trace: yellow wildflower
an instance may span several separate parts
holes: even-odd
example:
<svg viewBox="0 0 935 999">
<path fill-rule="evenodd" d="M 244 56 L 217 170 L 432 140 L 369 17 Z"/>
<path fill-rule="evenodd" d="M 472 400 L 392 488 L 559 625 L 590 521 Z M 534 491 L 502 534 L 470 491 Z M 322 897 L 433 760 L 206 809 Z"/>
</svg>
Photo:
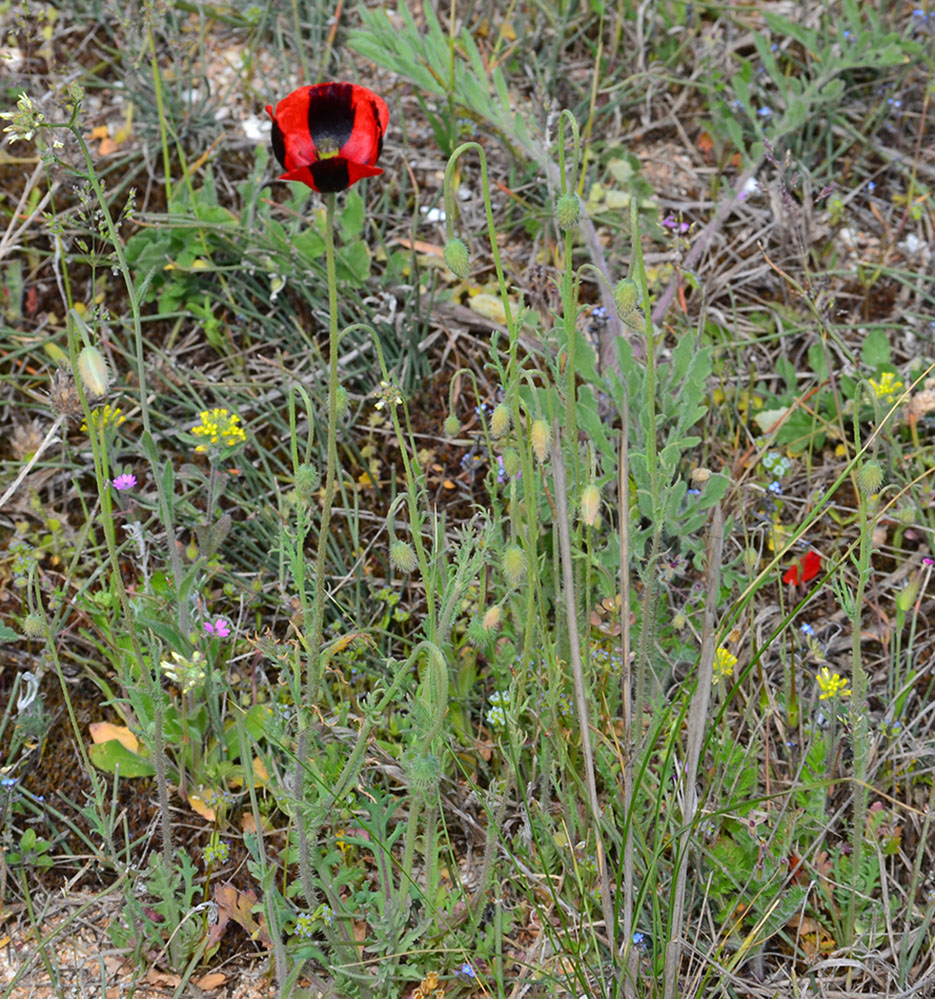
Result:
<svg viewBox="0 0 935 999">
<path fill-rule="evenodd" d="M 883 399 L 890 397 L 903 388 L 904 383 L 896 378 L 895 374 L 887 371 L 881 374 L 879 382 L 874 379 L 869 379 L 869 383 L 874 390 L 878 398 Z"/>
<path fill-rule="evenodd" d="M 715 653 L 713 684 L 718 684 L 721 679 L 725 679 L 733 675 L 738 659 L 727 649 L 723 647 L 719 647 Z"/>
<path fill-rule="evenodd" d="M 90 416 L 92 425 L 96 431 L 100 432 L 109 428 L 118 426 L 127 420 L 120 408 L 115 408 L 108 404 L 101 407 L 97 407 L 92 410 Z M 87 421 L 83 421 L 80 428 L 84 432 L 88 431 Z"/>
<path fill-rule="evenodd" d="M 851 692 L 847 687 L 849 681 L 836 673 L 832 673 L 828 667 L 824 666 L 818 672 L 816 678 L 820 689 L 819 700 L 825 700 L 832 699 L 838 696 L 845 698 L 850 696 Z"/>
<path fill-rule="evenodd" d="M 226 408 L 215 408 L 199 412 L 200 422 L 192 428 L 192 433 L 197 436 L 207 438 L 208 443 L 198 445 L 195 450 L 199 452 L 206 452 L 211 445 L 232 448 L 246 441 L 246 435 L 240 424 L 240 418 L 235 414 L 231 414 Z"/>
</svg>

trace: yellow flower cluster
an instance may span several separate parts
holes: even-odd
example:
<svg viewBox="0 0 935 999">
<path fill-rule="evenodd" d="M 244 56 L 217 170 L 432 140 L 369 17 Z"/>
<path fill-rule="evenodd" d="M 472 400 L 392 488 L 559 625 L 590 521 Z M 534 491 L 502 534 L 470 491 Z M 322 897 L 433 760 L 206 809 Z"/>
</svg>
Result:
<svg viewBox="0 0 935 999">
<path fill-rule="evenodd" d="M 199 412 L 200 422 L 192 428 L 192 433 L 197 436 L 207 438 L 208 442 L 197 446 L 195 450 L 199 452 L 206 452 L 211 445 L 232 448 L 246 441 L 246 435 L 240 424 L 240 417 L 223 408 L 215 408 Z"/>
<path fill-rule="evenodd" d="M 115 427 L 125 422 L 126 418 L 122 413 L 121 408 L 115 408 L 108 404 L 101 407 L 97 407 L 92 410 L 90 416 L 92 425 L 97 432 L 100 432 L 111 427 Z M 80 429 L 85 432 L 88 430 L 87 421 L 83 421 Z"/>
<path fill-rule="evenodd" d="M 832 699 L 838 696 L 845 698 L 850 696 L 851 692 L 847 687 L 849 681 L 836 673 L 832 673 L 826 665 L 818 673 L 816 678 L 820 690 L 819 699 L 824 700 Z"/>
<path fill-rule="evenodd" d="M 891 396 L 903 388 L 904 383 L 900 380 L 891 372 L 882 372 L 879 382 L 873 379 L 868 380 L 877 397 L 883 399 Z"/>
<path fill-rule="evenodd" d="M 717 685 L 721 679 L 725 679 L 733 675 L 738 659 L 727 649 L 723 647 L 719 647 L 716 652 L 713 669 L 714 673 L 712 684 Z"/>
</svg>

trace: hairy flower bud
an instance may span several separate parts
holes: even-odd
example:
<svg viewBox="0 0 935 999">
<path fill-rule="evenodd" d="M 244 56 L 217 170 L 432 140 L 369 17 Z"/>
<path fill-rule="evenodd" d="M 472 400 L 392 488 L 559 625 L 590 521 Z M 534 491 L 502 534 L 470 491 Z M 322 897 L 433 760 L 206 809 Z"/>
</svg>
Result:
<svg viewBox="0 0 935 999">
<path fill-rule="evenodd" d="M 613 296 L 616 309 L 620 318 L 625 322 L 629 322 L 634 319 L 640 298 L 640 291 L 635 281 L 630 278 L 619 280 L 614 289 Z"/>
<path fill-rule="evenodd" d="M 601 499 L 599 490 L 597 486 L 593 484 L 589 484 L 582 491 L 580 503 L 580 512 L 581 518 L 587 526 L 593 527 L 597 520 L 600 508 Z"/>
<path fill-rule="evenodd" d="M 557 198 L 555 209 L 555 217 L 559 228 L 563 231 L 568 231 L 576 226 L 580 218 L 580 207 L 578 199 L 574 194 L 566 193 Z"/>
<path fill-rule="evenodd" d="M 552 432 L 549 423 L 543 419 L 537 419 L 533 421 L 530 430 L 530 441 L 533 453 L 539 462 L 543 463 L 547 460 L 552 440 Z"/>
<path fill-rule="evenodd" d="M 346 415 L 348 410 L 349 400 L 347 390 L 342 386 L 338 384 L 336 391 L 336 413 L 339 420 L 343 419 Z"/>
<path fill-rule="evenodd" d="M 502 615 L 501 609 L 499 605 L 493 605 L 485 611 L 482 621 L 482 626 L 484 630 L 488 632 L 498 627 L 500 623 Z"/>
<path fill-rule="evenodd" d="M 97 348 L 88 346 L 81 351 L 78 360 L 78 369 L 81 380 L 89 394 L 100 397 L 106 393 L 109 381 L 109 375 L 106 360 Z"/>
<path fill-rule="evenodd" d="M 30 638 L 36 638 L 43 637 L 46 633 L 46 627 L 45 622 L 39 614 L 34 612 L 28 614 L 23 621 L 23 630 L 26 636 Z"/>
<path fill-rule="evenodd" d="M 469 274 L 469 255 L 467 247 L 460 238 L 454 237 L 446 242 L 444 249 L 444 258 L 451 271 L 459 278 L 466 279 Z"/>
<path fill-rule="evenodd" d="M 407 767 L 410 786 L 413 793 L 420 796 L 427 796 L 436 790 L 439 784 L 441 776 L 441 770 L 438 758 L 431 754 L 417 755 L 410 759 Z"/>
<path fill-rule="evenodd" d="M 495 438 L 499 438 L 505 435 L 511 426 L 511 415 L 508 406 L 504 403 L 500 403 L 494 408 L 490 422 L 490 429 L 491 435 Z"/>
<path fill-rule="evenodd" d="M 417 558 L 412 546 L 408 543 L 397 539 L 392 542 L 390 548 L 390 558 L 393 565 L 402 572 L 411 573 L 417 568 Z"/>
<path fill-rule="evenodd" d="M 508 447 L 502 452 L 503 469 L 507 476 L 511 478 L 516 478 L 520 476 L 522 471 L 520 458 L 518 453 L 514 448 Z"/>
<path fill-rule="evenodd" d="M 885 476 L 881 465 L 875 461 L 870 461 L 862 466 L 857 475 L 858 487 L 863 494 L 868 496 L 876 494 L 880 489 L 883 484 Z"/>
<path fill-rule="evenodd" d="M 457 417 L 452 413 L 447 416 L 444 422 L 443 427 L 445 434 L 450 437 L 456 436 L 460 430 L 460 422 Z"/>
<path fill-rule="evenodd" d="M 505 550 L 502 561 L 502 568 L 507 581 L 513 587 L 520 585 L 525 578 L 527 569 L 527 560 L 523 549 L 516 545 L 511 545 Z"/>
<path fill-rule="evenodd" d="M 918 595 L 920 587 L 920 577 L 916 575 L 895 595 L 895 605 L 899 613 L 907 615 L 912 608 Z"/>
<path fill-rule="evenodd" d="M 295 475 L 295 489 L 300 498 L 305 502 L 309 502 L 320 484 L 320 474 L 316 466 L 306 463 L 299 466 Z"/>
</svg>

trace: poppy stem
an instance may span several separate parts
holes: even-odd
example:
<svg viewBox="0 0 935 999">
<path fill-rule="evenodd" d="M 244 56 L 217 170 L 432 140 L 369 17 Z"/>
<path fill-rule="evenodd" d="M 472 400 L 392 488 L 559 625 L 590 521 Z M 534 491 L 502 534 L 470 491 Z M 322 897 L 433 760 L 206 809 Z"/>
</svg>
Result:
<svg viewBox="0 0 935 999">
<path fill-rule="evenodd" d="M 332 508 L 336 487 L 337 448 L 336 443 L 339 386 L 338 351 L 339 344 L 337 292 L 334 239 L 335 193 L 325 195 L 326 216 L 324 232 L 329 311 L 329 347 L 328 410 L 325 482 L 314 574 L 311 630 L 308 636 L 305 685 L 305 706 L 310 713 L 317 702 L 323 665 L 321 653 L 325 597 L 325 566 Z M 315 893 L 311 869 L 309 846 L 310 837 L 306 823 L 299 813 L 297 820 L 299 839 L 299 871 L 306 902 L 311 908 L 314 904 Z M 309 728 L 307 721 L 301 725 L 297 746 L 294 791 L 297 801 L 304 801 L 305 766 Z"/>
</svg>

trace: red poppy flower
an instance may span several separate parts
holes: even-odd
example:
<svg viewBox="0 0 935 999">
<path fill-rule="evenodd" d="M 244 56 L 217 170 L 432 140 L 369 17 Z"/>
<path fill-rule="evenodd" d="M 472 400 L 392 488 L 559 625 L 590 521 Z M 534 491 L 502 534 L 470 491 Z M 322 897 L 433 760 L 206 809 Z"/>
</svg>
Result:
<svg viewBox="0 0 935 999">
<path fill-rule="evenodd" d="M 272 146 L 277 159 L 285 170 L 280 179 L 298 181 L 319 192 L 330 193 L 344 190 L 362 178 L 381 174 L 383 170 L 375 165 L 380 154 L 389 116 L 387 105 L 380 97 L 364 87 L 344 82 L 327 82 L 300 88 L 279 101 L 274 112 L 271 104 L 265 108 L 272 119 Z"/>
<path fill-rule="evenodd" d="M 796 585 L 800 582 L 806 583 L 818 575 L 821 567 L 821 557 L 815 551 L 810 551 L 785 572 L 782 578 L 784 583 Z"/>
</svg>

